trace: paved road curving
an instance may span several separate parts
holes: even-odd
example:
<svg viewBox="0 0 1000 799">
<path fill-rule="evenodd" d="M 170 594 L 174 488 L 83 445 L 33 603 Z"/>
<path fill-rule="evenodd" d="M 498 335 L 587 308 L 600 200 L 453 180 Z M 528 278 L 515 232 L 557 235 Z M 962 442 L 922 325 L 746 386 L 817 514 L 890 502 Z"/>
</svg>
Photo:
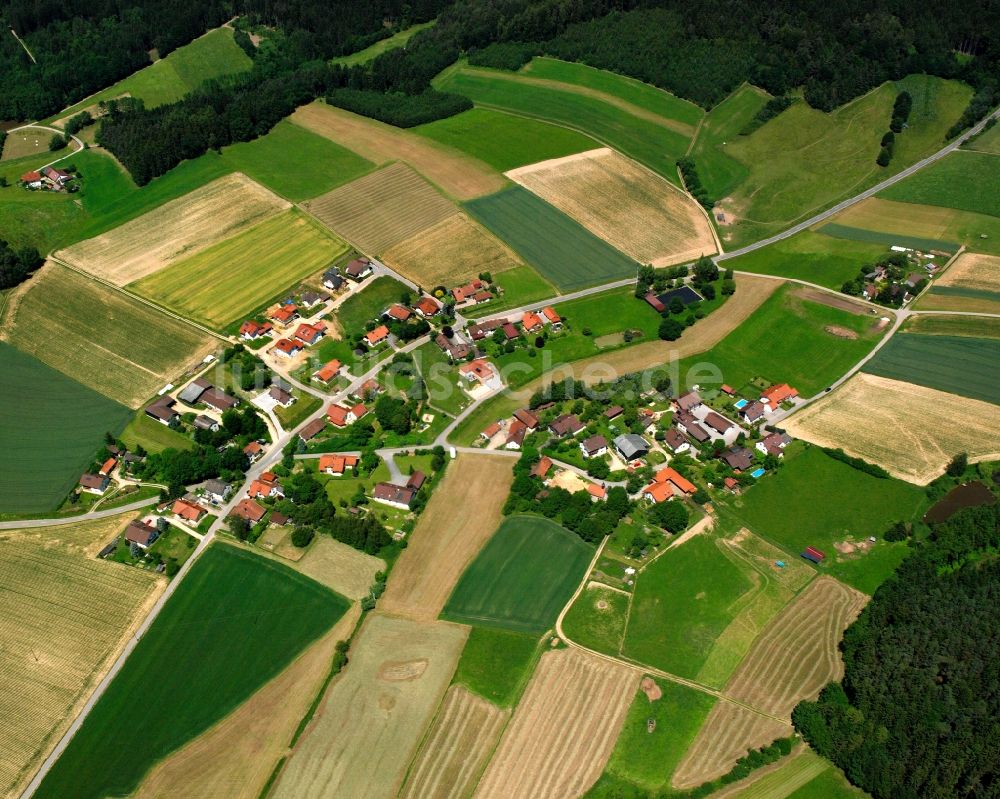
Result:
<svg viewBox="0 0 1000 799">
<path fill-rule="evenodd" d="M 158 502 L 158 496 L 137 500 L 127 504 L 107 509 L 77 515 L 58 518 L 17 520 L 0 522 L 0 530 L 53 527 L 92 521 L 110 517 L 130 511 L 142 509 Z"/>
</svg>

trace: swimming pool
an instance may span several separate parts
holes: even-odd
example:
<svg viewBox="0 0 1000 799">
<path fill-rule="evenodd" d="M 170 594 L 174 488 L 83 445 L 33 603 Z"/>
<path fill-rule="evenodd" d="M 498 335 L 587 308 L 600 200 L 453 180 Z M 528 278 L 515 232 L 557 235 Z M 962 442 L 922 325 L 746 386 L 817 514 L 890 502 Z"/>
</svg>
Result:
<svg viewBox="0 0 1000 799">
<path fill-rule="evenodd" d="M 739 410 L 741 410 L 749 404 L 749 401 L 746 399 L 741 399 L 734 403 L 734 407 Z"/>
<path fill-rule="evenodd" d="M 752 477 L 756 478 L 760 478 L 765 473 L 765 469 L 763 467 L 759 467 L 750 473 Z"/>
</svg>

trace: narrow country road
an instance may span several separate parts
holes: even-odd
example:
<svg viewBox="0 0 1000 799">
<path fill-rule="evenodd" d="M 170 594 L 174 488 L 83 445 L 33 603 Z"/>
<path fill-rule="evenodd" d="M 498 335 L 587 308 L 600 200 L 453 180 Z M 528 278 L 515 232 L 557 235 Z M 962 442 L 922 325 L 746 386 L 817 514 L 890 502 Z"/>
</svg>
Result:
<svg viewBox="0 0 1000 799">
<path fill-rule="evenodd" d="M 77 515 L 58 518 L 16 520 L 0 522 L 0 530 L 54 527 L 102 519 L 135 510 L 141 509 L 158 502 L 158 496 L 137 500 L 127 504 L 107 509 Z"/>
</svg>

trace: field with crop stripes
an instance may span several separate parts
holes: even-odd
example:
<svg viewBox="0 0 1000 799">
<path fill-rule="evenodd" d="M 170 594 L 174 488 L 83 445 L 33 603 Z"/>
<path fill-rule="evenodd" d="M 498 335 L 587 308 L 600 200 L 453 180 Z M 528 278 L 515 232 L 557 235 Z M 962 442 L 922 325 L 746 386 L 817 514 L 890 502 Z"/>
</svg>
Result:
<svg viewBox="0 0 1000 799">
<path fill-rule="evenodd" d="M 224 717 L 288 664 L 307 644 L 332 626 L 349 608 L 346 600 L 311 580 L 274 561 L 217 542 L 202 555 L 143 638 L 36 792 L 39 799 L 73 796 L 81 799 L 130 794 L 153 764 Z"/>
<path fill-rule="evenodd" d="M 593 555 L 593 549 L 573 533 L 544 518 L 514 515 L 506 519 L 462 576 L 444 607 L 442 617 L 453 621 L 530 632 L 542 632 L 551 626 L 579 583 Z"/>
<path fill-rule="evenodd" d="M 935 336 L 901 332 L 895 336 L 864 367 L 865 372 L 898 380 L 902 380 L 955 394 L 1000 404 L 1000 340 L 962 336 Z"/>
<path fill-rule="evenodd" d="M 502 192 L 467 203 L 466 207 L 473 216 L 514 249 L 516 253 L 563 292 L 589 285 L 635 276 L 637 263 L 599 238 L 575 221 L 524 188 L 513 187 Z"/>
</svg>

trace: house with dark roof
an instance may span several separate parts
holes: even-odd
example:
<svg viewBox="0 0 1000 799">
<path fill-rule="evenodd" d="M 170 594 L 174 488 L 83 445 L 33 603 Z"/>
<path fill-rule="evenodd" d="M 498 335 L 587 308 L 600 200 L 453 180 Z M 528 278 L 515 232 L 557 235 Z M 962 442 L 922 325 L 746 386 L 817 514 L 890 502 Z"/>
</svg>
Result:
<svg viewBox="0 0 1000 799">
<path fill-rule="evenodd" d="M 203 489 L 206 496 L 210 501 L 216 504 L 224 503 L 229 497 L 232 492 L 231 486 L 227 483 L 218 479 L 209 479 L 203 485 Z"/>
<path fill-rule="evenodd" d="M 740 472 L 747 470 L 753 465 L 753 453 L 748 449 L 741 447 L 733 447 L 721 453 L 719 456 L 727 465 L 735 471 Z"/>
<path fill-rule="evenodd" d="M 614 447 L 622 458 L 627 462 L 644 457 L 649 453 L 649 444 L 643 437 L 636 434 L 629 433 L 617 436 L 613 441 Z"/>
<path fill-rule="evenodd" d="M 352 260 L 345 268 L 344 272 L 347 277 L 354 281 L 360 282 L 373 273 L 370 261 L 364 257 Z"/>
<path fill-rule="evenodd" d="M 714 411 L 710 411 L 702 421 L 703 424 L 715 431 L 720 435 L 724 435 L 737 426 L 737 425 Z"/>
<path fill-rule="evenodd" d="M 372 494 L 372 499 L 377 502 L 405 510 L 409 510 L 417 492 L 414 488 L 407 486 L 400 486 L 390 483 L 384 482 L 380 482 L 373 487 Z"/>
<path fill-rule="evenodd" d="M 231 517 L 243 518 L 250 523 L 254 524 L 260 521 L 266 513 L 266 508 L 250 498 L 241 499 L 233 509 L 230 514 Z"/>
<path fill-rule="evenodd" d="M 316 437 L 325 427 L 327 423 L 326 418 L 320 417 L 310 422 L 301 429 L 298 434 L 302 441 L 307 442 Z"/>
<path fill-rule="evenodd" d="M 180 416 L 173 408 L 175 404 L 175 400 L 168 395 L 163 395 L 144 409 L 145 414 L 151 418 L 165 425 L 169 425 L 174 420 Z"/>
<path fill-rule="evenodd" d="M 607 440 L 602 435 L 593 435 L 580 442 L 579 446 L 581 451 L 586 458 L 598 457 L 607 453 L 608 449 L 607 444 Z"/>
<path fill-rule="evenodd" d="M 505 444 L 505 449 L 512 450 L 519 450 L 528 432 L 527 426 L 522 422 L 515 419 L 509 424 L 507 438 Z"/>
<path fill-rule="evenodd" d="M 200 401 L 210 407 L 222 412 L 234 407 L 238 404 L 238 400 L 220 389 L 212 386 L 201 395 Z"/>
<path fill-rule="evenodd" d="M 704 443 L 710 439 L 710 435 L 698 422 L 694 415 L 686 412 L 678 412 L 674 418 L 674 423 L 677 428 L 685 433 L 699 443 Z"/>
<path fill-rule="evenodd" d="M 278 405 L 282 407 L 287 408 L 297 400 L 292 394 L 276 385 L 272 385 L 268 392 L 268 396 Z"/>
<path fill-rule="evenodd" d="M 766 406 L 757 399 L 742 408 L 739 413 L 742 420 L 749 424 L 755 424 L 759 422 L 764 418 L 766 410 Z"/>
<path fill-rule="evenodd" d="M 110 480 L 107 476 L 88 474 L 83 474 L 79 480 L 79 486 L 82 491 L 97 495 L 101 495 L 106 491 L 110 484 Z"/>
<path fill-rule="evenodd" d="M 681 411 L 690 411 L 702 405 L 702 401 L 697 391 L 692 390 L 675 399 L 673 402 L 675 409 Z"/>
<path fill-rule="evenodd" d="M 783 458 L 785 447 L 792 442 L 792 438 L 785 433 L 773 432 L 766 436 L 760 441 L 755 444 L 755 448 L 763 454 Z"/>
<path fill-rule="evenodd" d="M 301 296 L 301 301 L 304 306 L 308 308 L 312 308 L 325 302 L 331 299 L 330 295 L 325 292 L 306 291 Z"/>
<path fill-rule="evenodd" d="M 554 435 L 562 437 L 567 435 L 574 436 L 585 427 L 576 415 L 572 414 L 563 414 L 556 418 L 548 425 L 549 429 Z"/>
<path fill-rule="evenodd" d="M 530 410 L 525 408 L 522 408 L 514 411 L 513 417 L 523 423 L 530 430 L 534 430 L 538 427 L 540 420 L 537 414 Z"/>
<path fill-rule="evenodd" d="M 180 391 L 178 398 L 187 405 L 194 406 L 200 401 L 203 393 L 214 386 L 206 378 L 197 378 L 191 382 Z"/>
<path fill-rule="evenodd" d="M 159 533 L 158 529 L 154 526 L 149 524 L 144 521 L 134 520 L 127 527 L 125 533 L 125 539 L 129 544 L 133 544 L 139 548 L 145 550 L 158 539 Z"/>
<path fill-rule="evenodd" d="M 623 413 L 623 409 L 622 406 L 616 405 L 607 409 L 603 414 L 606 419 L 611 420 L 615 419 Z"/>
<path fill-rule="evenodd" d="M 325 272 L 324 272 L 322 280 L 324 287 L 335 291 L 341 289 L 345 283 L 344 278 L 340 275 L 339 271 L 336 267 L 332 267 Z"/>
</svg>

